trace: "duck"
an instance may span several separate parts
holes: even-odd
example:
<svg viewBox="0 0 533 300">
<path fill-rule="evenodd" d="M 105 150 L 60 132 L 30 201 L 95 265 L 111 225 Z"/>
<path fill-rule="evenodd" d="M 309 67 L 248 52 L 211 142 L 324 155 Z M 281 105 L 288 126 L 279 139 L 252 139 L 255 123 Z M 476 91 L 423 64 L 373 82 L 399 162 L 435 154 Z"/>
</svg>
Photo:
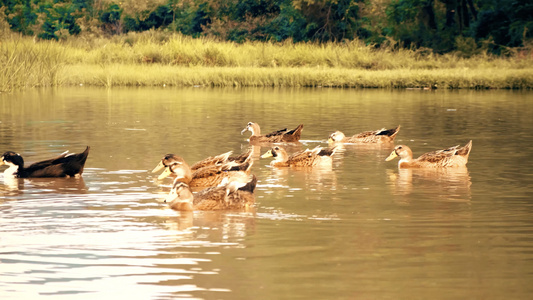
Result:
<svg viewBox="0 0 533 300">
<path fill-rule="evenodd" d="M 252 155 L 253 148 L 249 148 L 248 150 L 239 155 L 233 156 L 229 156 L 233 153 L 231 151 L 215 156 L 209 157 L 197 162 L 190 167 L 191 171 L 195 171 L 204 167 L 208 166 L 219 165 L 228 162 L 242 163 Z M 163 169 L 176 162 L 180 162 L 182 164 L 187 164 L 183 158 L 177 155 L 173 154 L 166 154 L 152 171 L 153 174 Z"/>
<path fill-rule="evenodd" d="M 303 124 L 298 125 L 295 129 L 289 130 L 286 128 L 276 131 L 270 133 L 266 135 L 261 135 L 260 127 L 257 123 L 249 122 L 245 128 L 241 131 L 241 135 L 248 130 L 252 133 L 249 139 L 250 144 L 267 143 L 279 143 L 283 142 L 294 143 L 299 142 L 302 130 L 303 130 Z"/>
<path fill-rule="evenodd" d="M 323 148 L 318 146 L 311 150 L 308 149 L 297 152 L 289 156 L 285 150 L 279 146 L 274 146 L 260 157 L 263 158 L 274 157 L 275 159 L 269 165 L 276 167 L 310 167 L 322 165 L 332 165 L 332 157 L 336 151 L 336 147 L 328 148 Z"/>
<path fill-rule="evenodd" d="M 206 211 L 221 210 L 232 210 L 247 209 L 255 203 L 255 197 L 254 192 L 257 182 L 257 177 L 253 174 L 251 179 L 246 179 L 230 177 L 225 178 L 218 186 L 207 188 L 194 194 L 188 184 L 180 181 L 175 181 L 171 189 L 164 202 L 168 203 L 173 210 L 183 211 L 202 210 Z"/>
<path fill-rule="evenodd" d="M 211 165 L 206 166 L 193 171 L 186 162 L 176 160 L 169 165 L 161 175 L 157 178 L 161 180 L 167 177 L 171 174 L 175 175 L 175 181 L 180 181 L 186 183 L 191 187 L 211 187 L 220 184 L 224 178 L 232 176 L 246 176 L 248 175 L 253 164 L 252 156 L 249 156 L 245 161 L 241 163 L 233 161 L 229 161 L 221 164 Z"/>
<path fill-rule="evenodd" d="M 386 159 L 386 161 L 390 161 L 397 157 L 401 158 L 398 163 L 399 168 L 430 168 L 453 167 L 465 167 L 468 161 L 468 158 L 472 148 L 472 139 L 464 146 L 456 146 L 441 150 L 438 150 L 426 153 L 415 159 L 413 159 L 412 149 L 405 145 L 400 145 L 396 146 L 390 155 Z"/>
<path fill-rule="evenodd" d="M 400 124 L 395 128 L 391 129 L 387 129 L 383 128 L 378 130 L 372 131 L 367 131 L 354 135 L 350 137 L 346 137 L 344 133 L 340 131 L 336 131 L 329 136 L 328 141 L 330 143 L 356 143 L 360 144 L 365 143 L 390 143 L 394 142 L 394 140 L 400 129 Z"/>
<path fill-rule="evenodd" d="M 10 167 L 4 171 L 4 177 L 19 178 L 57 177 L 81 177 L 89 152 L 90 148 L 88 145 L 84 152 L 76 154 L 70 154 L 66 151 L 54 158 L 34 163 L 28 167 L 24 167 L 24 161 L 21 155 L 12 151 L 7 151 L 1 156 L 0 166 L 5 164 Z"/>
</svg>

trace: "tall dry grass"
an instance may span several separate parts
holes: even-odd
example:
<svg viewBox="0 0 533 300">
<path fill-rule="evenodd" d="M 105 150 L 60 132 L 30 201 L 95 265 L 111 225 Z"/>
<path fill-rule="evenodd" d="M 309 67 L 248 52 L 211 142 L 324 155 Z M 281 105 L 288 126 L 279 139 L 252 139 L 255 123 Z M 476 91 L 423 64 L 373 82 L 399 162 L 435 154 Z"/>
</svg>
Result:
<svg viewBox="0 0 533 300">
<path fill-rule="evenodd" d="M 64 65 L 63 59 L 66 49 L 57 43 L 49 42 L 43 42 L 35 43 L 26 39 L 13 39 L 0 43 L 0 92 L 6 92 L 18 89 L 37 87 L 56 86 L 61 85 L 60 74 Z"/>
<path fill-rule="evenodd" d="M 394 88 L 417 87 L 459 88 L 533 88 L 533 58 L 531 54 L 502 57 L 495 57 L 484 52 L 469 58 L 455 54 L 438 55 L 423 49 L 414 50 L 399 48 L 394 45 L 377 49 L 357 41 L 342 43 L 297 43 L 249 42 L 241 44 L 217 41 L 209 38 L 193 38 L 177 34 L 168 34 L 156 31 L 150 31 L 143 33 L 132 33 L 107 39 L 83 37 L 71 38 L 59 42 L 49 41 L 40 41 L 12 35 L 0 45 L 0 62 L 3 73 L 0 77 L 0 89 L 4 91 L 30 87 L 80 84 L 103 86 L 145 86 L 164 85 L 185 86 L 196 85 L 219 86 L 317 86 Z"/>
</svg>

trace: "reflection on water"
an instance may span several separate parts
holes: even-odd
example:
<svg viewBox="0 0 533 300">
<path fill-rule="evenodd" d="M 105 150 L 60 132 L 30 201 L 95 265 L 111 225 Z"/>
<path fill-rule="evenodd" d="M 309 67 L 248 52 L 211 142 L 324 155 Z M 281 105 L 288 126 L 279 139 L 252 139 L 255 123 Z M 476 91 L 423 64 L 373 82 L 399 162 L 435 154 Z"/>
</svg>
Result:
<svg viewBox="0 0 533 300">
<path fill-rule="evenodd" d="M 401 168 L 396 171 L 388 170 L 389 180 L 388 185 L 392 188 L 392 192 L 396 195 L 410 195 L 415 189 L 419 192 L 428 194 L 434 200 L 465 201 L 469 201 L 471 197 L 470 193 L 471 181 L 467 167 L 461 167 L 459 168 L 433 168 L 423 169 Z"/>
<path fill-rule="evenodd" d="M 0 149 L 18 151 L 30 162 L 54 156 L 66 150 L 92 146 L 82 179 L 12 179 L 0 177 L 0 294 L 3 299 L 32 299 L 44 296 L 74 299 L 115 299 L 118 294 L 127 299 L 383 299 L 528 299 L 533 292 L 530 282 L 533 254 L 532 166 L 527 157 L 533 149 L 531 125 L 531 93 L 503 91 L 434 91 L 425 94 L 414 91 L 367 91 L 332 89 L 77 89 L 27 91 L 16 95 L 0 95 Z M 384 161 L 394 145 L 339 145 L 331 167 L 306 169 L 271 168 L 269 159 L 260 159 L 269 146 L 254 146 L 252 173 L 258 177 L 255 210 L 248 212 L 175 212 L 161 201 L 170 188 L 172 178 L 158 182 L 150 171 L 164 153 L 177 153 L 190 163 L 228 151 L 243 153 L 251 144 L 240 134 L 243 124 L 252 119 L 267 128 L 281 128 L 289 124 L 305 124 L 300 143 L 284 145 L 289 153 L 328 145 L 325 138 L 338 127 L 350 132 L 392 124 L 403 125 L 395 144 L 406 143 L 422 153 L 462 140 L 474 140 L 475 145 L 467 168 L 439 170 L 402 169 Z"/>
<path fill-rule="evenodd" d="M 22 194 L 26 189 L 30 189 L 34 191 L 37 191 L 41 194 L 53 193 L 66 194 L 82 194 L 88 191 L 83 178 L 32 178 L 30 179 L 14 178 L 10 176 L 2 176 L 3 185 L 0 189 L 1 193 L 6 196 Z"/>
</svg>

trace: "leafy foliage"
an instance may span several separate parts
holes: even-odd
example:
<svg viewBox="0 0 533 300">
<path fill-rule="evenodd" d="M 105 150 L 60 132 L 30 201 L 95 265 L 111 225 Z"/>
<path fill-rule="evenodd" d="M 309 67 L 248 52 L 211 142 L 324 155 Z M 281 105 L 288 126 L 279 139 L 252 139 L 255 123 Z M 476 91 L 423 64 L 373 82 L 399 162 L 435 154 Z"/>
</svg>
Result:
<svg viewBox="0 0 533 300">
<path fill-rule="evenodd" d="M 58 39 L 85 33 L 115 35 L 135 31 L 145 31 L 154 29 L 179 32 L 193 37 L 208 36 L 241 43 L 245 41 L 339 42 L 346 40 L 361 40 L 379 47 L 392 44 L 415 48 L 429 48 L 436 52 L 460 51 L 465 56 L 480 54 L 484 51 L 503 53 L 510 47 L 531 46 L 533 38 L 533 2 L 529 0 L 160 0 L 148 1 L 126 0 L 119 2 L 111 0 L 0 0 L 0 16 L 7 22 L 12 30 L 27 35 L 34 35 L 44 39 Z"/>
</svg>

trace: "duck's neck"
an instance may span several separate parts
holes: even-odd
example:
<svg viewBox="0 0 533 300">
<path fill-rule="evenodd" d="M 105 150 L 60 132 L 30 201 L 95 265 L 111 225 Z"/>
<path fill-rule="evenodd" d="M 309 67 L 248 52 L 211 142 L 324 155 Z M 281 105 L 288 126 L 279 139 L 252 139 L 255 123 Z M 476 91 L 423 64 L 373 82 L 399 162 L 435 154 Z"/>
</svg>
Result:
<svg viewBox="0 0 533 300">
<path fill-rule="evenodd" d="M 17 173 L 18 173 L 20 167 L 17 165 L 9 163 L 5 163 L 9 166 L 4 172 L 4 177 L 9 177 L 13 178 L 17 177 Z"/>
<path fill-rule="evenodd" d="M 254 123 L 250 128 L 249 130 L 251 131 L 253 137 L 254 136 L 259 136 L 261 135 L 261 131 L 259 125 L 258 125 Z"/>
<path fill-rule="evenodd" d="M 288 159 L 288 155 L 285 153 L 281 151 L 278 151 L 276 154 L 275 159 L 270 163 L 273 165 L 278 165 L 281 163 L 287 163 Z"/>
<path fill-rule="evenodd" d="M 192 177 L 192 173 L 190 169 L 191 168 L 180 168 L 176 170 L 173 170 L 175 175 L 176 175 L 176 181 L 180 181 L 185 183 L 189 183 L 191 181 Z"/>
<path fill-rule="evenodd" d="M 412 153 L 409 148 L 406 153 L 402 153 L 402 154 L 398 163 L 398 166 L 401 167 L 406 167 L 414 165 L 416 165 L 412 157 Z"/>
<path fill-rule="evenodd" d="M 192 211 L 193 209 L 193 205 L 192 201 L 186 200 L 177 199 L 172 201 L 169 204 L 172 209 L 180 211 Z"/>
</svg>

